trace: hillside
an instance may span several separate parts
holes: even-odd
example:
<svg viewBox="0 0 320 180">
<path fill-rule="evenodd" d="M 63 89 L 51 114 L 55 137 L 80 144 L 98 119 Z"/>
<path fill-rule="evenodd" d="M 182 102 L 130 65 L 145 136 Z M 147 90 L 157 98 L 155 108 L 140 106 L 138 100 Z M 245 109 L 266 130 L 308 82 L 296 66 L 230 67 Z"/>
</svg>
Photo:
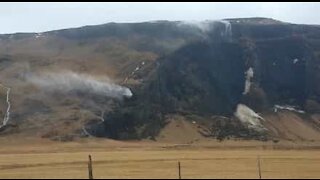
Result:
<svg viewBox="0 0 320 180">
<path fill-rule="evenodd" d="M 29 136 L 36 136 L 58 140 L 71 140 L 76 137 L 94 136 L 118 139 L 146 139 L 160 140 L 164 136 L 188 142 L 193 139 L 212 138 L 224 139 L 231 138 L 266 140 L 320 141 L 320 85 L 320 26 L 315 26 L 291 24 L 265 18 L 247 18 L 243 19 L 229 19 L 221 21 L 183 22 L 160 21 L 140 23 L 116 23 L 39 33 L 0 35 L 0 82 L 11 89 L 11 118 L 7 126 L 1 129 L 1 135 L 22 134 Z M 5 89 L 0 89 L 0 116 L 4 115 L 6 107 L 5 96 Z M 184 128 L 173 128 L 181 125 Z"/>
</svg>

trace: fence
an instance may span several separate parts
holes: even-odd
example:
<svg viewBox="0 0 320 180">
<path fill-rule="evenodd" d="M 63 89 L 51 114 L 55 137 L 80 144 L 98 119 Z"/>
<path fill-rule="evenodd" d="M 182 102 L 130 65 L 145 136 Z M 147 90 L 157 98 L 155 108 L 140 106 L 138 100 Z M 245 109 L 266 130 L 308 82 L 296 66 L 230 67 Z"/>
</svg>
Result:
<svg viewBox="0 0 320 180">
<path fill-rule="evenodd" d="M 93 173 L 92 158 L 90 154 L 89 156 L 88 167 L 88 171 L 89 179 L 93 179 Z M 260 156 L 258 156 L 257 159 L 257 167 L 258 175 L 259 179 L 262 179 L 261 168 Z M 177 172 L 178 176 L 177 175 L 178 179 L 182 179 L 181 168 L 181 164 L 179 160 L 178 163 L 178 174 Z"/>
</svg>

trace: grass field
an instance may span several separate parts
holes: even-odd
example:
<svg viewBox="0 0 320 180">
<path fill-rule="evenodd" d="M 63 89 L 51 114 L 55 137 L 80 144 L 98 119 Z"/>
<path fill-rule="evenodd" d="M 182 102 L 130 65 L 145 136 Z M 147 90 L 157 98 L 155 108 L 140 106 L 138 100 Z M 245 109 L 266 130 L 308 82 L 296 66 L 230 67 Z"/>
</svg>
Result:
<svg viewBox="0 0 320 180">
<path fill-rule="evenodd" d="M 320 151 L 315 149 L 293 150 L 278 150 L 255 148 L 219 148 L 197 147 L 178 147 L 162 145 L 153 146 L 141 145 L 141 148 L 135 144 L 120 144 L 107 142 L 104 144 L 100 144 L 104 141 L 99 141 L 94 143 L 53 143 L 49 142 L 33 143 L 7 143 L 7 147 L 1 146 L 0 151 L 0 178 L 88 178 L 87 164 L 89 153 L 93 158 L 93 172 L 94 178 L 178 178 L 178 171 L 177 162 L 181 161 L 182 178 L 258 178 L 257 157 L 259 155 L 261 159 L 262 178 L 320 178 Z"/>
</svg>

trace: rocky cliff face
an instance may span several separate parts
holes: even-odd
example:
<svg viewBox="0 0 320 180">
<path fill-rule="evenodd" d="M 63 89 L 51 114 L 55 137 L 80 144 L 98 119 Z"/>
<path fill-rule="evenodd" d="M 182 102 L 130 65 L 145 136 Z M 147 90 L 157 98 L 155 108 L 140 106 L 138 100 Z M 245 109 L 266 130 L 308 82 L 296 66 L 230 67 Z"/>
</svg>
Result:
<svg viewBox="0 0 320 180">
<path fill-rule="evenodd" d="M 207 29 L 206 38 L 185 45 L 171 54 L 161 58 L 158 62 L 156 70 L 144 88 L 137 90 L 136 97 L 132 99 L 112 116 L 105 117 L 109 119 L 105 125 L 107 132 L 113 131 L 109 136 L 116 138 L 129 138 L 132 131 L 135 138 L 155 135 L 164 124 L 167 115 L 171 114 L 190 115 L 197 115 L 208 119 L 212 116 L 226 117 L 232 120 L 224 120 L 226 125 L 220 127 L 223 131 L 227 126 L 233 130 L 224 133 L 224 137 L 233 136 L 237 137 L 266 138 L 270 134 L 268 129 L 264 125 L 269 120 L 263 118 L 263 114 L 267 115 L 282 110 L 294 111 L 303 115 L 307 122 L 309 113 L 319 112 L 317 82 L 317 67 L 319 63 L 316 56 L 319 50 L 310 43 L 318 40 L 313 36 L 318 33 L 318 28 L 309 26 L 302 26 L 282 23 L 275 21 L 270 21 L 266 23 L 264 19 L 255 19 L 251 20 L 231 20 L 229 25 L 219 22 L 211 22 L 211 28 Z M 130 124 L 124 126 L 121 134 L 117 134 L 113 122 L 117 124 L 123 119 Z M 248 130 L 239 134 L 241 127 Z M 213 122 L 217 125 L 220 120 L 216 118 Z M 307 107 L 313 104 L 312 109 Z M 130 131 L 124 130 L 130 127 Z"/>
</svg>

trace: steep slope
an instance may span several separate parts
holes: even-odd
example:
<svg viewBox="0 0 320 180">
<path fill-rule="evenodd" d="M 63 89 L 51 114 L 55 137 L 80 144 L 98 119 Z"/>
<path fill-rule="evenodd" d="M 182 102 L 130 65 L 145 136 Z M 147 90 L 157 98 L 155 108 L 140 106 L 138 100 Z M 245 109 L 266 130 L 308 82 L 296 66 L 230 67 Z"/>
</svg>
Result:
<svg viewBox="0 0 320 180">
<path fill-rule="evenodd" d="M 70 140 L 77 136 L 95 136 L 122 139 L 160 138 L 162 133 L 174 136 L 170 131 L 175 124 L 184 126 L 177 139 L 184 140 L 182 133 L 187 133 L 199 140 L 199 135 L 208 138 L 212 137 L 220 139 L 228 138 L 259 139 L 319 140 L 320 88 L 319 84 L 320 72 L 320 26 L 297 25 L 264 18 L 245 18 L 219 21 L 187 22 L 177 22 L 161 21 L 141 23 L 116 23 L 39 33 L 0 35 L 0 82 L 11 87 L 12 115 L 8 128 L 1 132 L 2 134 L 21 133 L 27 136 L 38 136 L 55 139 Z M 116 87 L 130 88 L 132 95 L 119 98 L 91 92 L 97 87 L 109 87 L 102 84 L 112 84 Z M 4 95 L 0 93 L 0 116 L 5 108 Z M 196 129 L 193 122 L 199 123 Z M 303 131 L 311 132 L 304 135 Z"/>
<path fill-rule="evenodd" d="M 281 113 L 274 108 L 286 109 L 305 114 L 304 118 L 305 127 L 301 125 L 301 129 L 308 127 L 310 132 L 316 132 L 309 138 L 301 138 L 305 140 L 315 140 L 320 135 L 313 122 L 308 121 L 310 113 L 319 113 L 318 97 L 315 85 L 318 72 L 314 70 L 318 65 L 317 52 L 311 44 L 308 35 L 319 33 L 319 29 L 312 26 L 301 26 L 275 22 L 236 22 L 239 20 L 231 20 L 232 33 L 226 33 L 229 25 L 218 26 L 207 31 L 208 39 L 188 44 L 169 55 L 160 59 L 156 70 L 147 85 L 137 91 L 134 98 L 129 100 L 116 111 L 106 116 L 108 120 L 104 123 L 106 130 L 106 136 L 118 139 L 152 137 L 158 134 L 161 128 L 165 126 L 167 120 L 166 116 L 171 114 L 188 115 L 195 115 L 207 119 L 211 124 L 213 131 L 221 130 L 220 138 L 230 137 L 255 138 L 261 139 L 270 138 L 289 138 L 280 134 L 274 135 L 263 122 L 268 123 L 269 113 Z M 227 118 L 225 120 L 209 118 L 216 115 Z M 311 101 L 313 112 L 306 108 Z M 294 124 L 296 118 L 288 114 Z M 218 136 L 213 132 L 208 132 L 213 136 Z M 284 131 L 289 128 L 284 127 Z"/>
</svg>

